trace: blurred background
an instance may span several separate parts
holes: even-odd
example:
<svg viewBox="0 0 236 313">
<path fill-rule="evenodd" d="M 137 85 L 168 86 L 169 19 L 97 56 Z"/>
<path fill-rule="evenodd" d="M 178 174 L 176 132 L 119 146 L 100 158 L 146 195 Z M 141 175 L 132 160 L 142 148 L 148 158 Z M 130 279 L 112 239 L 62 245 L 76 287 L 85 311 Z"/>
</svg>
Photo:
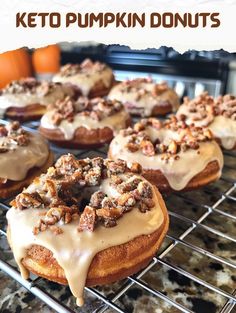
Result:
<svg viewBox="0 0 236 313">
<path fill-rule="evenodd" d="M 81 43 L 62 43 L 33 50 L 29 50 L 24 48 L 0 54 L 0 88 L 2 88 L 10 81 L 22 77 L 31 76 L 35 76 L 41 79 L 50 79 L 53 74 L 58 71 L 61 65 L 68 63 L 79 63 L 88 57 L 94 60 L 98 60 L 109 64 L 113 69 L 117 80 L 119 81 L 141 77 L 150 76 L 157 81 L 167 81 L 170 87 L 174 88 L 181 98 L 185 96 L 194 97 L 198 95 L 205 90 L 214 96 L 225 93 L 229 93 L 236 94 L 236 54 L 228 53 L 222 50 L 214 51 L 196 51 L 190 50 L 181 55 L 173 49 L 166 47 L 162 47 L 158 49 L 132 50 L 126 46 L 114 45 L 106 45 L 89 42 Z"/>
</svg>

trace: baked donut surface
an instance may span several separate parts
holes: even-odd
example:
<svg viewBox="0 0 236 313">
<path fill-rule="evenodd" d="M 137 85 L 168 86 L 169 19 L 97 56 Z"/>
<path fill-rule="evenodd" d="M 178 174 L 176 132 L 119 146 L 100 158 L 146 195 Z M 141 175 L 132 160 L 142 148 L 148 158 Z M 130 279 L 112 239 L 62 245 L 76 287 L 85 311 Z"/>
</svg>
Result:
<svg viewBox="0 0 236 313">
<path fill-rule="evenodd" d="M 210 130 L 199 128 L 201 127 L 187 126 L 184 121 L 179 121 L 174 116 L 169 120 L 162 122 L 154 118 L 142 120 L 133 127 L 135 128 L 129 128 L 120 132 L 112 141 L 110 145 L 108 154 L 110 158 L 115 160 L 119 158 L 129 162 L 135 161 L 142 164 L 143 171 L 142 173 L 145 178 L 157 186 L 159 190 L 165 192 L 195 189 L 214 181 L 220 177 L 223 164 L 223 156 L 220 148 L 214 139 Z"/>
<path fill-rule="evenodd" d="M 79 148 L 99 147 L 106 143 L 109 143 L 118 131 L 129 126 L 131 122 L 130 116 L 125 110 L 122 104 L 118 101 L 101 98 L 88 99 L 87 97 L 79 97 L 76 101 L 68 97 L 62 101 L 58 101 L 53 105 L 51 107 L 41 119 L 40 131 L 43 136 L 53 142 L 64 147 Z"/>
<path fill-rule="evenodd" d="M 219 143 L 224 149 L 231 150 L 236 148 L 236 97 L 232 95 L 228 95 L 220 96 L 215 99 L 206 92 L 197 97 L 191 100 L 189 98 L 185 98 L 183 103 L 180 107 L 176 115 L 180 118 L 184 120 L 188 124 L 194 123 L 197 126 L 204 127 L 208 127 L 212 132 Z"/>
<path fill-rule="evenodd" d="M 53 78 L 53 82 L 64 82 L 62 83 L 68 82 L 72 84 L 77 86 L 83 96 L 86 96 L 90 98 L 97 97 L 101 97 L 107 95 L 112 86 L 114 82 L 114 76 L 111 68 L 107 65 L 98 61 L 94 62 L 90 59 L 86 59 L 80 64 L 67 64 L 61 67 L 60 72 L 56 74 Z"/>
<path fill-rule="evenodd" d="M 8 226 L 8 239 L 23 277 L 27 278 L 30 271 L 38 275 L 63 284 L 68 284 L 79 305 L 83 303 L 83 290 L 84 286 L 102 285 L 122 279 L 140 270 L 149 262 L 159 247 L 168 229 L 168 216 L 166 208 L 161 196 L 155 187 L 138 174 L 141 167 L 137 164 L 132 164 L 130 170 L 124 161 L 115 161 L 100 158 L 77 160 L 71 155 L 61 157 L 53 167 L 49 168 L 47 174 L 42 175 L 12 201 L 12 208 L 7 212 Z M 86 199 L 88 204 L 83 208 L 80 202 Z"/>
<path fill-rule="evenodd" d="M 155 116 L 160 115 L 164 115 L 171 112 L 176 111 L 179 105 L 179 100 L 178 96 L 174 90 L 168 87 L 168 86 L 165 82 L 158 84 L 151 79 L 141 78 L 132 80 L 128 80 L 114 86 L 111 90 L 108 96 L 109 99 L 115 99 L 123 102 L 127 110 L 130 114 L 145 117 Z"/>
<path fill-rule="evenodd" d="M 49 150 L 48 146 L 44 139 L 39 135 L 27 132 L 21 128 L 19 122 L 13 122 L 6 125 L 0 125 L 0 198 L 7 198 L 14 195 L 22 190 L 25 186 L 29 185 L 34 178 L 40 174 L 50 166 L 53 164 L 53 155 Z"/>
<path fill-rule="evenodd" d="M 17 81 L 13 81 L 8 85 L 0 92 L 0 115 L 1 117 L 5 116 L 9 118 L 23 121 L 39 119 L 45 112 L 47 104 L 54 103 L 57 99 L 62 99 L 68 95 L 73 96 L 76 92 L 74 88 L 68 84 L 56 83 L 49 82 L 45 81 L 41 82 L 33 78 L 25 78 Z"/>
</svg>

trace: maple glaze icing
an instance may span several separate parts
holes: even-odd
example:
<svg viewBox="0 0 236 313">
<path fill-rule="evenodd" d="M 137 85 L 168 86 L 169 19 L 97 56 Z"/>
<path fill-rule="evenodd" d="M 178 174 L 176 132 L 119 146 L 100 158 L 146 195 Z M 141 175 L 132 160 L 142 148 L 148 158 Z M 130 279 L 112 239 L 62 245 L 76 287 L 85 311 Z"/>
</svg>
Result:
<svg viewBox="0 0 236 313">
<path fill-rule="evenodd" d="M 93 87 L 97 84 L 101 82 L 106 88 L 110 87 L 113 81 L 113 74 L 112 69 L 103 63 L 95 62 L 94 63 L 90 60 L 86 59 L 81 65 L 77 64 L 76 65 L 68 64 L 62 67 L 61 71 L 54 76 L 52 80 L 54 82 L 70 83 L 77 86 L 80 90 L 83 96 L 88 96 Z M 73 72 L 72 73 L 64 74 L 65 67 L 71 67 Z"/>
<path fill-rule="evenodd" d="M 56 102 L 44 115 L 41 120 L 41 127 L 47 129 L 59 129 L 63 133 L 66 140 L 73 139 L 75 133 L 78 128 L 83 127 L 90 130 L 99 129 L 107 127 L 111 129 L 115 133 L 121 129 L 125 128 L 129 119 L 129 114 L 124 109 L 124 107 L 121 102 L 114 100 L 109 100 L 105 98 L 97 97 L 98 98 L 89 99 L 86 97 L 80 97 L 75 100 L 67 96 L 64 100 Z"/>
<path fill-rule="evenodd" d="M 45 114 L 43 116 L 41 120 L 41 127 L 48 129 L 60 129 L 64 135 L 65 139 L 69 140 L 73 138 L 76 130 L 80 127 L 84 127 L 88 129 L 96 129 L 108 127 L 115 133 L 122 129 L 126 127 L 126 123 L 129 118 L 129 114 L 124 110 L 122 110 L 112 115 L 105 117 L 99 121 L 95 120 L 89 116 L 84 116 L 80 114 L 75 115 L 73 121 L 71 122 L 65 119 L 58 125 L 53 124 L 52 120 L 53 116 L 53 111 L 49 111 Z"/>
<path fill-rule="evenodd" d="M 43 212 L 45 208 L 20 210 L 12 207 L 7 213 L 8 223 L 10 227 L 11 236 L 11 246 L 17 263 L 21 271 L 22 276 L 27 279 L 29 274 L 20 261 L 27 255 L 27 249 L 36 244 L 44 247 L 51 251 L 58 263 L 63 269 L 73 295 L 77 298 L 77 305 L 83 305 L 83 291 L 85 284 L 89 267 L 94 257 L 97 253 L 110 247 L 126 243 L 139 236 L 151 234 L 161 226 L 164 220 L 164 216 L 159 204 L 156 194 L 153 189 L 153 199 L 156 205 L 150 210 L 145 213 L 141 213 L 137 208 L 133 208 L 130 212 L 125 213 L 117 222 L 117 226 L 110 228 L 106 228 L 100 225 L 92 233 L 88 231 L 78 232 L 78 223 L 74 221 L 68 224 L 59 225 L 64 232 L 59 235 L 54 235 L 48 230 L 35 235 L 33 233 L 33 229 L 38 220 L 40 219 L 39 212 Z M 104 179 L 97 189 L 105 192 L 108 196 L 119 197 L 119 193 L 110 184 L 110 179 Z M 42 183 L 32 184 L 25 190 L 31 193 L 42 189 Z M 134 175 L 133 178 L 127 177 L 127 181 L 141 176 Z M 88 188 L 84 195 L 88 193 Z M 94 186 L 91 191 L 94 192 Z M 43 174 L 40 179 L 43 179 Z"/>
<path fill-rule="evenodd" d="M 206 166 L 212 161 L 217 161 L 220 168 L 219 177 L 220 177 L 223 164 L 223 156 L 219 145 L 214 141 L 200 142 L 198 150 L 192 149 L 178 152 L 178 158 L 171 157 L 166 163 L 162 158 L 163 154 L 159 153 L 152 156 L 144 155 L 141 150 L 133 152 L 128 150 L 127 145 L 129 140 L 129 136 L 125 136 L 120 132 L 112 141 L 109 148 L 110 154 L 114 160 L 121 159 L 125 160 L 128 164 L 134 162 L 140 163 L 144 169 L 155 170 L 160 170 L 166 178 L 172 189 L 177 190 L 181 190 L 186 187 L 189 181 L 196 175 L 205 169 Z M 157 139 L 162 143 L 168 145 L 171 140 L 179 141 L 184 134 L 184 130 L 178 133 L 178 132 L 163 128 L 159 130 L 152 127 L 146 127 L 145 132 L 151 139 L 154 143 Z"/>
<path fill-rule="evenodd" d="M 124 103 L 127 109 L 131 113 L 136 114 L 148 117 L 152 115 L 152 112 L 155 106 L 164 106 L 171 105 L 173 110 L 176 111 L 179 105 L 179 100 L 177 95 L 174 90 L 169 88 L 165 83 L 157 84 L 151 81 L 144 79 L 137 79 L 132 81 L 125 81 L 113 87 L 108 95 L 108 98 L 113 100 L 114 99 L 118 100 Z"/>
<path fill-rule="evenodd" d="M 29 134 L 29 143 L 25 146 L 19 146 L 13 141 L 8 144 L 8 151 L 0 154 L 0 177 L 4 179 L 8 179 L 14 181 L 19 181 L 24 179 L 27 175 L 28 171 L 32 168 L 41 166 L 47 161 L 49 153 L 49 149 L 47 144 L 45 140 L 41 136 L 37 134 Z M 0 137 L 0 146 L 5 145 L 6 138 L 4 137 Z"/>
<path fill-rule="evenodd" d="M 185 115 L 185 122 L 189 125 L 193 123 L 197 126 L 204 127 L 208 127 L 212 132 L 216 138 L 220 140 L 222 147 L 229 150 L 234 148 L 236 144 L 236 102 L 235 97 L 228 95 L 214 99 L 214 98 L 208 95 L 208 93 L 204 93 L 196 98 L 191 100 L 187 99 L 180 107 L 176 113 L 177 117 Z M 234 118 L 231 117 L 234 115 Z"/>
<path fill-rule="evenodd" d="M 55 84 L 47 82 L 37 82 L 33 79 L 24 79 L 13 82 L 4 89 L 0 95 L 0 117 L 3 117 L 8 108 L 23 108 L 30 105 L 35 104 L 39 104 L 45 106 L 49 104 L 54 102 L 59 99 L 63 99 L 67 95 L 73 96 L 74 92 L 72 88 L 68 85 L 64 84 Z M 28 89 L 24 90 L 20 87 L 26 81 L 34 81 L 38 86 L 34 90 Z M 16 86 L 22 90 L 16 90 L 12 92 L 11 89 L 11 84 L 16 84 Z"/>
</svg>

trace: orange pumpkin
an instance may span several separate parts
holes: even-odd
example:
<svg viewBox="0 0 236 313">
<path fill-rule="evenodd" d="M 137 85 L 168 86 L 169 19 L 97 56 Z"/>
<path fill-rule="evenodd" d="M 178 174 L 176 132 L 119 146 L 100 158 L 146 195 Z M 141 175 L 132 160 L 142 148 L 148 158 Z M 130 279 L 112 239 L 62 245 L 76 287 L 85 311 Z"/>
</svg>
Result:
<svg viewBox="0 0 236 313">
<path fill-rule="evenodd" d="M 13 80 L 16 80 L 21 78 L 28 77 L 32 76 L 32 72 L 31 59 L 29 54 L 27 50 L 23 48 L 15 50 L 11 51 L 10 51 L 0 54 L 0 88 L 4 88 L 7 84 Z"/>
<path fill-rule="evenodd" d="M 57 45 L 49 45 L 49 46 L 41 48 L 35 49 L 32 55 L 32 59 L 33 65 L 35 72 L 39 74 L 46 73 L 55 73 L 59 71 L 60 67 L 60 47 Z"/>
</svg>

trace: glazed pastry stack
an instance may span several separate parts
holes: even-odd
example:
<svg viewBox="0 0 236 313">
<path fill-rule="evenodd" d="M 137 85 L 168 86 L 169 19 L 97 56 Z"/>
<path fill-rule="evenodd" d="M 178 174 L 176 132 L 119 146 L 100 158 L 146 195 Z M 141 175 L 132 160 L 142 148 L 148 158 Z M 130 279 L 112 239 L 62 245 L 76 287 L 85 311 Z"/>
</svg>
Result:
<svg viewBox="0 0 236 313">
<path fill-rule="evenodd" d="M 122 279 L 146 266 L 153 256 L 160 245 L 168 229 L 168 214 L 164 203 L 158 190 L 137 173 L 140 169 L 139 165 L 134 165 L 129 169 L 124 161 L 116 162 L 99 158 L 80 160 L 76 160 L 72 155 L 60 157 L 54 167 L 49 168 L 48 172 L 37 179 L 12 202 L 12 208 L 7 212 L 8 226 L 8 239 L 23 277 L 27 278 L 30 271 L 38 275 L 60 283 L 68 283 L 72 292 L 77 299 L 77 305 L 83 305 L 83 286 L 101 285 Z M 87 199 L 88 203 L 81 214 L 80 200 Z"/>
<path fill-rule="evenodd" d="M 221 172 L 223 164 L 223 156 L 220 148 L 213 138 L 211 131 L 207 129 L 203 129 L 199 127 L 189 126 L 183 121 L 178 121 L 176 117 L 172 117 L 172 119 L 162 122 L 153 118 L 142 120 L 133 126 L 135 128 L 129 128 L 120 132 L 112 141 L 109 148 L 109 157 L 115 160 L 120 158 L 130 162 L 136 161 L 142 164 L 144 177 L 156 185 L 159 190 L 167 192 L 174 190 L 178 191 L 183 190 L 189 190 L 201 187 L 217 179 L 221 176 Z"/>
<path fill-rule="evenodd" d="M 68 83 L 75 85 L 80 91 L 83 96 L 94 97 L 98 97 L 106 95 L 108 93 L 114 82 L 114 76 L 111 68 L 105 64 L 98 62 L 94 62 L 89 59 L 85 59 L 81 64 L 67 64 L 61 68 L 60 72 L 53 77 L 53 82 L 57 82 Z"/>
<path fill-rule="evenodd" d="M 40 82 L 33 78 L 28 78 L 14 81 L 1 90 L 0 95 L 0 116 L 3 117 L 5 116 L 12 119 L 17 119 L 23 121 L 39 119 L 45 112 L 46 108 L 49 104 L 54 102 L 59 99 L 64 99 L 64 97 L 68 95 L 72 97 L 75 95 L 75 90 L 70 85 L 66 84 L 48 82 L 46 81 Z"/>
<path fill-rule="evenodd" d="M 131 122 L 129 114 L 125 110 L 121 102 L 114 100 L 109 100 L 102 98 L 96 98 L 90 99 L 83 97 L 79 97 L 76 101 L 68 97 L 63 100 L 56 102 L 41 119 L 40 132 L 46 138 L 60 145 L 75 148 L 92 148 L 100 146 L 110 142 L 114 135 L 120 130 L 129 126 Z"/>
<path fill-rule="evenodd" d="M 137 272 L 148 264 L 160 246 L 168 229 L 169 220 L 167 210 L 158 189 L 163 192 L 184 191 L 198 188 L 216 180 L 220 177 L 223 164 L 223 155 L 215 138 L 227 149 L 234 149 L 236 140 L 235 125 L 235 97 L 227 96 L 214 99 L 206 94 L 192 100 L 187 99 L 179 109 L 179 100 L 177 94 L 164 83 L 158 85 L 149 79 L 139 79 L 123 82 L 114 86 L 114 75 L 107 65 L 86 59 L 82 64 L 66 64 L 50 83 L 40 83 L 31 79 L 14 82 L 2 91 L 0 98 L 0 110 L 4 116 L 18 118 L 25 120 L 37 118 L 43 114 L 39 129 L 42 136 L 65 148 L 90 148 L 99 147 L 109 143 L 109 159 L 98 158 L 77 160 L 72 154 L 61 156 L 52 167 L 53 157 L 45 141 L 40 135 L 27 132 L 16 122 L 0 127 L 0 197 L 4 198 L 19 193 L 11 203 L 12 207 L 7 213 L 8 225 L 8 240 L 23 277 L 27 278 L 30 272 L 59 283 L 68 284 L 79 305 L 83 305 L 83 292 L 84 286 L 102 285 L 122 279 Z M 163 121 L 150 117 L 178 110 L 177 115 Z M 141 120 L 132 127 L 129 114 L 148 117 Z"/>
<path fill-rule="evenodd" d="M 137 78 L 139 79 L 129 80 L 120 83 L 113 87 L 108 96 L 109 99 L 118 100 L 124 103 L 126 109 L 130 114 L 138 116 L 147 117 L 151 116 L 164 115 L 171 112 L 175 112 L 179 106 L 179 100 L 178 96 L 174 90 L 168 87 L 168 86 L 165 82 L 157 84 L 151 78 L 147 79 Z"/>
<path fill-rule="evenodd" d="M 19 122 L 14 122 L 7 125 L 0 125 L 0 198 L 7 198 L 12 196 L 21 191 L 25 186 L 29 185 L 32 180 L 46 170 L 53 162 L 53 155 L 50 151 L 48 146 L 44 139 L 40 135 L 27 132 L 21 128 Z"/>
<path fill-rule="evenodd" d="M 196 126 L 207 127 L 211 130 L 219 144 L 225 149 L 231 150 L 236 148 L 236 98 L 231 95 L 220 96 L 214 100 L 207 92 L 192 100 L 185 98 L 183 105 L 178 109 L 177 115 L 180 119 L 185 120 L 187 124 L 194 123 Z"/>
</svg>

